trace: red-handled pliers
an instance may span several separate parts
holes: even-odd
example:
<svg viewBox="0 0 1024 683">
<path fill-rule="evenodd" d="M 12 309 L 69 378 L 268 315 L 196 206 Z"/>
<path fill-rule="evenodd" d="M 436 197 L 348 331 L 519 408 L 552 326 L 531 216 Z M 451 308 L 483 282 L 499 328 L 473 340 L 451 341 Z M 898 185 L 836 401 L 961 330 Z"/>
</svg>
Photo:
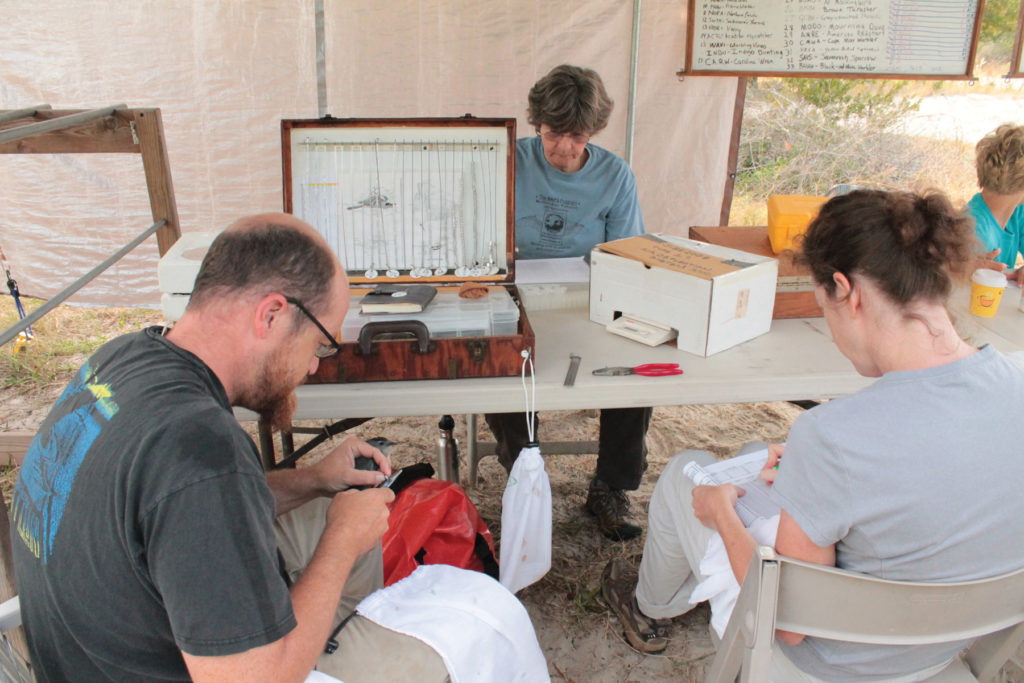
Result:
<svg viewBox="0 0 1024 683">
<path fill-rule="evenodd" d="M 680 368 L 678 363 L 651 363 L 630 367 L 620 366 L 603 368 L 594 370 L 592 374 L 598 376 L 619 376 L 630 375 L 657 376 L 678 375 L 683 374 L 683 370 Z"/>
</svg>

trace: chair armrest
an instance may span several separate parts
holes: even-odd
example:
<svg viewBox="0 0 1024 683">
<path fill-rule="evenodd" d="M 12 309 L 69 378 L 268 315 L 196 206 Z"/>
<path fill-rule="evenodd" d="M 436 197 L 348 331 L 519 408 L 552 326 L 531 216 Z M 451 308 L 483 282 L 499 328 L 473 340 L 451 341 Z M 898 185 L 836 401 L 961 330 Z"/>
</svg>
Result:
<svg viewBox="0 0 1024 683">
<path fill-rule="evenodd" d="M 748 677 L 743 680 L 767 681 L 772 642 L 774 638 L 774 619 L 778 590 L 778 561 L 774 549 L 769 546 L 758 546 L 752 555 L 745 578 L 724 635 L 711 666 L 706 674 L 705 683 L 732 683 L 742 668 L 746 669 Z"/>
<path fill-rule="evenodd" d="M 21 625 L 22 622 L 21 617 L 19 596 L 16 596 L 0 604 L 0 632 L 5 632 Z"/>
</svg>

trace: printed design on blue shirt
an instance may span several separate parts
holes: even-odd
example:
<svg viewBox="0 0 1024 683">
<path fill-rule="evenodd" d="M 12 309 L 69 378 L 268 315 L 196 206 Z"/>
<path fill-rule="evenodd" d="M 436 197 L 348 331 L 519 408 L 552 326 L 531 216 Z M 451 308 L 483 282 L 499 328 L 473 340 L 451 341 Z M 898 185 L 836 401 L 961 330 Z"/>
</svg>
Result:
<svg viewBox="0 0 1024 683">
<path fill-rule="evenodd" d="M 46 433 L 40 433 L 33 441 L 26 455 L 13 497 L 11 518 L 18 536 L 30 551 L 45 564 L 52 553 L 54 543 L 75 478 L 86 454 L 103 428 L 119 412 L 111 386 L 96 382 L 88 361 L 59 398 L 54 409 L 70 401 L 73 407 L 56 421 Z"/>
<path fill-rule="evenodd" d="M 566 217 L 564 213 L 550 211 L 545 214 L 544 223 L 544 231 L 547 233 L 561 233 L 565 227 Z"/>
<path fill-rule="evenodd" d="M 534 247 L 538 252 L 561 253 L 573 247 L 575 238 L 584 229 L 581 223 L 570 224 L 571 212 L 578 210 L 580 206 L 580 201 L 539 194 L 535 198 L 538 209 L 538 214 L 543 216 L 543 226 L 537 232 L 539 238 Z M 531 220 L 538 220 L 539 217 Z"/>
</svg>

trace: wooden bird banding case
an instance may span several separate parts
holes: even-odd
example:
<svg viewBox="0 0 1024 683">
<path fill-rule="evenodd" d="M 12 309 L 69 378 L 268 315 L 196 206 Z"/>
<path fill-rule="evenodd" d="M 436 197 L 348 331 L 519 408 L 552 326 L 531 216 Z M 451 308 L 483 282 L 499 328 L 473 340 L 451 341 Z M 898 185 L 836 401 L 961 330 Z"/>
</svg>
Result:
<svg viewBox="0 0 1024 683">
<path fill-rule="evenodd" d="M 342 330 L 342 352 L 320 361 L 318 372 L 306 381 L 320 383 L 511 376 L 521 374 L 524 351 L 534 354 L 534 334 L 514 284 L 514 221 L 515 119 L 465 118 L 283 120 L 282 125 L 284 209 L 314 226 L 336 252 L 347 271 L 353 296 Z M 412 283 L 436 286 L 436 294 L 419 313 L 360 314 L 360 301 L 370 290 L 394 291 Z M 472 287 L 479 298 L 467 298 L 465 288 Z"/>
</svg>

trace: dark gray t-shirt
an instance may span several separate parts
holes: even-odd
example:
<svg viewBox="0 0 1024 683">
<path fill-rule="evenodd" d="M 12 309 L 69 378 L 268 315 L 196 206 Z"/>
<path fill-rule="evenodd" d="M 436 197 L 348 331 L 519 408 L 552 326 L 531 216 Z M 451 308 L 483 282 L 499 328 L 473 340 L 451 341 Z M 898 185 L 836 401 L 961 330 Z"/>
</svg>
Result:
<svg viewBox="0 0 1024 683">
<path fill-rule="evenodd" d="M 58 400 L 29 449 L 15 489 L 12 507 L 12 535 L 22 614 L 39 680 L 188 680 L 188 673 L 178 649 L 199 656 L 230 655 L 277 640 L 296 626 L 288 590 L 280 571 L 273 532 L 274 498 L 266 483 L 255 445 L 234 419 L 225 391 L 216 376 L 198 358 L 165 340 L 157 327 L 111 341 L 93 355 Z"/>
<path fill-rule="evenodd" d="M 1024 499 L 1019 490 L 1024 477 L 1024 365 L 988 346 L 962 360 L 930 369 L 887 373 L 866 390 L 822 405 L 798 417 L 791 430 L 772 494 L 813 542 L 820 546 L 836 545 L 836 566 L 890 580 L 952 582 L 996 576 L 1024 566 Z M 783 646 L 789 658 L 803 670 L 827 681 L 864 681 L 918 671 L 953 657 L 965 643 L 909 647 L 875 646 L 808 637 L 798 647 Z"/>
</svg>

